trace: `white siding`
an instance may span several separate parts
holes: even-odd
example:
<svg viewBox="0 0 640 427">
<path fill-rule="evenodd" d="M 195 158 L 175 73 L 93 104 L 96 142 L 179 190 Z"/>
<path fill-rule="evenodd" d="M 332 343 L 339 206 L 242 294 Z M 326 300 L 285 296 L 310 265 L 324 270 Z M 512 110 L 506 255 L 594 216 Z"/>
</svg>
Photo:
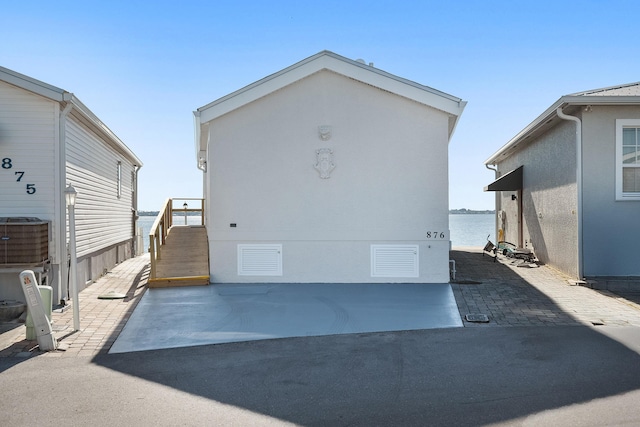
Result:
<svg viewBox="0 0 640 427">
<path fill-rule="evenodd" d="M 132 187 L 131 176 L 133 169 L 132 163 L 118 153 L 74 117 L 72 115 L 67 121 L 66 135 L 67 139 L 66 163 L 67 173 L 67 184 L 72 184 L 78 193 L 76 206 L 77 252 L 79 257 L 90 254 L 98 250 L 112 246 L 132 238 Z M 118 199 L 117 166 L 118 162 L 122 162 L 122 194 Z"/>
<path fill-rule="evenodd" d="M 0 81 L 0 159 L 11 159 L 11 169 L 6 162 L 5 167 L 0 169 L 0 216 L 23 216 L 38 217 L 44 220 L 54 221 L 54 181 L 55 161 L 54 154 L 58 108 L 58 104 Z M 32 184 L 35 189 L 35 194 L 27 194 L 27 184 Z M 24 172 L 19 182 L 17 172 Z"/>
<path fill-rule="evenodd" d="M 211 278 L 218 282 L 250 281 L 256 279 L 238 275 L 235 266 L 236 244 L 277 242 L 283 244 L 283 277 L 261 279 L 261 281 L 306 282 L 392 282 L 388 275 L 371 278 L 370 244 L 401 244 L 420 245 L 420 274 L 411 273 L 412 282 L 439 283 L 448 281 L 448 116 L 443 112 L 328 71 L 321 71 L 214 120 L 209 129 L 208 197 L 211 204 L 207 225 L 210 240 Z M 328 178 L 322 178 L 314 166 L 318 149 L 332 149 L 335 167 Z M 323 139 L 318 135 L 318 126 L 331 125 L 331 138 Z M 427 239 L 428 230 L 444 237 L 436 241 Z"/>
<path fill-rule="evenodd" d="M 0 217 L 37 217 L 43 220 L 51 221 L 51 234 L 54 240 L 57 232 L 55 228 L 55 146 L 57 131 L 58 104 L 4 82 L 0 82 L 0 162 L 5 159 L 10 159 L 11 168 L 6 160 L 4 169 L 0 166 Z M 21 290 L 16 285 L 14 273 L 9 274 L 0 272 L 0 299 L 24 299 Z M 56 260 L 55 245 L 50 241 L 49 256 Z M 32 184 L 36 193 L 27 194 L 27 184 Z"/>
</svg>

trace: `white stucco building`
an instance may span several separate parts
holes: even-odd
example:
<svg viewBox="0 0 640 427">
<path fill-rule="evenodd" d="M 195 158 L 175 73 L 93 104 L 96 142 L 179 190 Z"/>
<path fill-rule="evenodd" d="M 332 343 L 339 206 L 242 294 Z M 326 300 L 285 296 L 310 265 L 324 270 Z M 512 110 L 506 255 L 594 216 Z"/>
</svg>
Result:
<svg viewBox="0 0 640 427">
<path fill-rule="evenodd" d="M 608 287 L 607 283 L 632 278 L 640 284 L 640 259 L 635 248 L 640 238 L 640 228 L 637 224 L 640 216 L 640 82 L 564 95 L 553 104 L 484 163 L 496 166 L 498 179 L 486 189 L 498 192 L 496 209 L 498 213 L 497 228 L 503 232 L 506 241 L 533 249 L 540 260 L 580 279 L 591 279 L 599 282 L 599 286 Z"/>
<path fill-rule="evenodd" d="M 70 183 L 77 190 L 76 215 L 78 272 L 77 282 L 80 290 L 118 263 L 132 256 L 134 241 L 137 204 L 137 174 L 142 163 L 134 153 L 72 93 L 5 68 L 0 68 L 0 223 L 9 225 L 0 229 L 0 299 L 24 300 L 18 279 L 18 272 L 27 267 L 38 267 L 46 271 L 46 282 L 54 288 L 54 302 L 68 298 L 67 212 L 64 195 L 65 188 Z M 19 218 L 37 218 L 45 222 L 45 235 L 36 238 L 44 238 L 44 247 L 34 263 L 12 258 L 18 251 L 30 256 L 30 241 L 20 236 L 15 225 Z"/>
<path fill-rule="evenodd" d="M 219 282 L 448 282 L 449 237 L 448 220 L 448 143 L 466 103 L 458 98 L 385 72 L 365 63 L 324 51 L 198 109 L 195 113 L 198 162 L 204 174 L 211 281 Z"/>
</svg>

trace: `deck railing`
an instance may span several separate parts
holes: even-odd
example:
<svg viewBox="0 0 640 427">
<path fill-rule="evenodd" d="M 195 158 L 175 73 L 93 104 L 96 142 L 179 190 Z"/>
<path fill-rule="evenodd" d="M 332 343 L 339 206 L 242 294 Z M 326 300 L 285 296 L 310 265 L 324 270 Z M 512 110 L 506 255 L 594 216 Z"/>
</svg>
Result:
<svg viewBox="0 0 640 427">
<path fill-rule="evenodd" d="M 199 212 L 201 219 L 201 225 L 204 225 L 204 217 L 205 213 L 204 204 L 204 199 L 200 198 L 170 198 L 165 201 L 162 209 L 156 218 L 150 230 L 149 237 L 149 248 L 151 264 L 150 279 L 156 279 L 156 268 L 157 260 L 161 259 L 162 247 L 165 243 L 169 230 L 173 224 L 173 218 L 174 214 L 184 213 L 185 217 L 189 212 Z M 187 203 L 187 201 L 199 201 L 201 206 L 196 208 L 190 207 L 185 208 L 182 202 Z M 174 207 L 174 202 L 178 203 L 178 207 Z"/>
</svg>

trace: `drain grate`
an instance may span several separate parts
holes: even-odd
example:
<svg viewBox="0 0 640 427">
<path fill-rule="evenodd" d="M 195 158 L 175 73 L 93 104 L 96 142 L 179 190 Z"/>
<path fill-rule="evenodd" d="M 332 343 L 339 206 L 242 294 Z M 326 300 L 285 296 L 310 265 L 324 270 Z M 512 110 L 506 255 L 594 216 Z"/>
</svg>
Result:
<svg viewBox="0 0 640 427">
<path fill-rule="evenodd" d="M 468 314 L 466 315 L 465 316 L 465 320 L 469 322 L 480 323 L 488 323 L 489 319 L 487 315 L 483 314 Z"/>
</svg>

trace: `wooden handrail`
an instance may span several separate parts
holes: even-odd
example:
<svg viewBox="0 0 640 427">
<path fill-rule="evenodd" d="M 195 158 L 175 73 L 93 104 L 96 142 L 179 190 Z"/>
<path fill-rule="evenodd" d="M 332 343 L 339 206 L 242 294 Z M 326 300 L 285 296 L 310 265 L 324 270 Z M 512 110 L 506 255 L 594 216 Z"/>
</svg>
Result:
<svg viewBox="0 0 640 427">
<path fill-rule="evenodd" d="M 150 278 L 155 280 L 156 276 L 156 270 L 157 260 L 161 259 L 162 246 L 165 244 L 167 236 L 172 225 L 173 217 L 174 213 L 200 212 L 201 220 L 201 225 L 204 225 L 204 199 L 200 198 L 170 198 L 165 201 L 162 209 L 159 212 L 149 232 L 149 248 L 151 265 Z M 200 201 L 200 208 L 173 208 L 173 201 L 186 201 L 188 200 L 195 200 Z"/>
</svg>

